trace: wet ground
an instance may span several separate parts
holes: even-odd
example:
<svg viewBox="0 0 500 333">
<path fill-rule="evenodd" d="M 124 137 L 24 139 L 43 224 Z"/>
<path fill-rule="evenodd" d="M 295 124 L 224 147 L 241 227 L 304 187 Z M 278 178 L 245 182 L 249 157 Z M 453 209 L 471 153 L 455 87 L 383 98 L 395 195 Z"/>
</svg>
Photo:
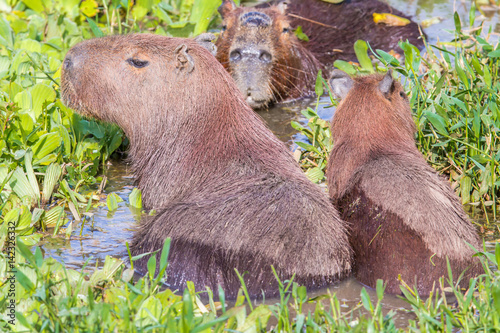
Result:
<svg viewBox="0 0 500 333">
<path fill-rule="evenodd" d="M 83 223 L 73 224 L 73 235 L 70 240 L 53 239 L 47 238 L 40 245 L 46 254 L 64 262 L 68 268 L 79 269 L 87 262 L 88 269 L 103 264 L 106 254 L 127 260 L 125 243 L 131 240 L 133 229 L 140 217 L 134 209 L 130 209 L 127 205 L 128 197 L 133 187 L 133 179 L 125 162 L 115 161 L 105 172 L 108 182 L 104 192 L 108 193 L 115 192 L 124 200 L 115 212 L 109 213 L 105 206 L 93 210 Z M 416 1 L 388 0 L 389 4 L 411 16 L 418 22 L 434 17 L 441 17 L 445 19 L 425 30 L 430 42 L 434 43 L 438 40 L 450 40 L 453 36 L 445 30 L 452 30 L 454 26 L 453 19 L 453 12 L 456 8 L 464 18 L 468 16 L 469 1 L 465 2 L 417 0 Z M 305 124 L 307 120 L 299 112 L 309 106 L 315 110 L 316 106 L 314 98 L 284 105 L 259 112 L 260 115 L 278 137 L 293 149 L 293 140 L 305 140 L 290 125 L 290 121 L 294 120 Z M 348 309 L 359 303 L 362 285 L 352 278 L 329 288 L 332 292 L 336 292 L 342 306 Z M 413 316 L 406 311 L 410 308 L 406 302 L 396 297 L 388 295 L 384 299 L 384 310 L 396 310 L 396 322 L 403 324 Z M 329 107 L 329 98 L 322 97 L 318 109 L 318 113 L 321 118 L 329 120 L 333 116 L 334 108 Z M 489 228 L 495 230 L 486 235 L 487 246 L 493 248 L 496 241 L 500 236 L 498 228 Z M 493 31 L 499 31 L 498 16 L 494 10 L 486 13 L 491 18 L 486 22 L 491 26 Z M 483 224 L 486 220 L 483 213 L 471 213 L 471 217 L 477 224 Z M 309 296 L 324 294 L 327 290 L 319 290 L 309 294 Z M 369 290 L 372 300 L 376 299 L 375 290 Z"/>
</svg>

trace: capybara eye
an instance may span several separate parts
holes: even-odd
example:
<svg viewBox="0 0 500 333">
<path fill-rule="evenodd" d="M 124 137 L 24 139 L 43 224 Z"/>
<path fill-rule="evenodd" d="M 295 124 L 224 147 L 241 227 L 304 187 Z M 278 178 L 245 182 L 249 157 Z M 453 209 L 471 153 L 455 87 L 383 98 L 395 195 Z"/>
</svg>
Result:
<svg viewBox="0 0 500 333">
<path fill-rule="evenodd" d="M 401 90 L 399 94 L 400 96 L 401 97 L 405 99 L 407 98 L 406 94 L 402 91 Z"/>
<path fill-rule="evenodd" d="M 281 32 L 286 33 L 290 32 L 290 28 L 288 27 L 283 28 L 283 31 Z"/>
<path fill-rule="evenodd" d="M 226 31 L 227 29 L 227 25 L 223 25 L 222 27 L 222 31 Z"/>
<path fill-rule="evenodd" d="M 136 59 L 137 58 L 130 58 L 126 61 L 131 65 L 137 68 L 142 68 L 146 67 L 149 63 L 149 61 Z"/>
<path fill-rule="evenodd" d="M 235 50 L 230 53 L 230 60 L 233 61 L 237 61 L 241 59 L 241 54 L 239 50 Z"/>
</svg>

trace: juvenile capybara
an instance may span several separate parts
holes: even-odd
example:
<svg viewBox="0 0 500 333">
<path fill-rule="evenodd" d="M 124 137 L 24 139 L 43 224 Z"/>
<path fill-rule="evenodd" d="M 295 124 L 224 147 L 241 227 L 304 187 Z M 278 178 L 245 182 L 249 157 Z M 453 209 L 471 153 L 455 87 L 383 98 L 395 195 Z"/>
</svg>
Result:
<svg viewBox="0 0 500 333">
<path fill-rule="evenodd" d="M 234 269 L 243 274 L 250 294 L 254 296 L 277 294 L 278 288 L 270 266 L 274 266 L 279 276 L 284 279 L 292 278 L 309 287 L 318 287 L 340 279 L 350 272 L 351 253 L 345 224 L 320 188 L 310 182 L 303 174 L 286 146 L 276 138 L 245 102 L 230 76 L 207 50 L 190 40 L 145 34 L 116 36 L 84 41 L 71 49 L 64 60 L 62 76 L 62 95 L 65 103 L 83 115 L 118 124 L 130 139 L 130 158 L 146 207 L 157 208 L 158 214 L 141 222 L 130 247 L 133 255 L 160 249 L 166 237 L 172 238 L 167 281 L 172 288 L 183 288 L 188 280 L 193 281 L 198 290 L 208 286 L 214 290 L 221 284 L 228 297 L 235 297 L 240 284 Z M 134 266 L 145 270 L 148 258 L 142 258 Z"/>
<path fill-rule="evenodd" d="M 354 251 L 354 274 L 359 281 L 374 288 L 377 279 L 383 279 L 387 284 L 387 292 L 401 293 L 398 275 L 410 286 L 416 286 L 421 295 L 427 295 L 441 276 L 448 278 L 446 257 L 450 263 L 455 280 L 468 268 L 462 281 L 465 287 L 468 283 L 469 278 L 482 271 L 477 258 L 471 257 L 475 253 L 465 242 L 480 250 L 481 243 L 460 202 L 447 182 L 441 178 L 426 162 L 414 143 L 415 124 L 411 114 L 408 98 L 399 82 L 394 81 L 390 72 L 385 75 L 374 75 L 351 78 L 345 72 L 335 70 L 329 82 L 335 95 L 341 99 L 331 123 L 332 137 L 334 144 L 328 164 L 327 178 L 330 198 L 340 212 L 342 218 L 351 223 L 350 243 Z"/>
<path fill-rule="evenodd" d="M 309 95 L 314 92 L 315 79 L 320 68 L 328 72 L 335 59 L 356 60 L 353 45 L 359 39 L 369 42 L 373 49 L 401 51 L 397 42 L 408 40 L 417 47 L 423 46 L 418 25 L 412 22 L 406 26 L 390 26 L 374 23 L 372 13 L 390 13 L 406 18 L 404 14 L 377 0 L 357 0 L 345 1 L 340 4 L 328 3 L 322 0 L 294 0 L 263 8 L 249 7 L 236 7 L 232 0 L 224 0 L 218 9 L 224 21 L 221 33 L 217 41 L 217 58 L 231 74 L 252 108 L 257 109 L 275 102 L 280 102 Z M 310 41 L 300 41 L 293 31 L 300 25 Z"/>
</svg>

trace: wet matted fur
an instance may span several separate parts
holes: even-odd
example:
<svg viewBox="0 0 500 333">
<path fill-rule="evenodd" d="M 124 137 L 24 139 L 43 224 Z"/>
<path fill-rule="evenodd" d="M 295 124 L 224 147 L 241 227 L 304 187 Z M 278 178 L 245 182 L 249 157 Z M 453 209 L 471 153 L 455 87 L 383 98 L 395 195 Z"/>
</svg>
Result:
<svg viewBox="0 0 500 333">
<path fill-rule="evenodd" d="M 468 279 L 482 271 L 477 259 L 472 257 L 474 252 L 466 243 L 480 249 L 480 240 L 460 202 L 447 183 L 428 165 L 414 143 L 415 126 L 407 97 L 400 84 L 392 79 L 391 73 L 384 75 L 361 76 L 352 79 L 343 72 L 335 71 L 330 82 L 333 92 L 342 99 L 333 118 L 331 127 L 334 146 L 330 156 L 327 175 L 330 197 L 341 213 L 342 218 L 352 223 L 350 241 L 355 253 L 355 275 L 359 281 L 373 287 L 379 278 L 387 282 L 387 291 L 391 293 L 401 293 L 398 275 L 410 286 L 416 286 L 421 295 L 427 295 L 440 276 L 448 277 L 446 256 L 449 260 L 455 280 L 467 268 L 462 285 L 467 285 Z"/>
<path fill-rule="evenodd" d="M 198 290 L 208 286 L 215 291 L 220 283 L 230 298 L 235 296 L 240 285 L 233 268 L 243 274 L 251 296 L 275 295 L 279 289 L 269 266 L 273 264 L 281 278 L 289 278 L 295 273 L 298 281 L 310 287 L 319 287 L 346 276 L 351 269 L 351 255 L 346 226 L 324 193 L 306 178 L 285 145 L 276 138 L 245 102 L 230 76 L 209 52 L 190 40 L 143 34 L 88 40 L 73 47 L 66 56 L 62 74 L 62 93 L 65 103 L 82 114 L 118 124 L 130 139 L 130 157 L 145 206 L 157 209 L 157 215 L 143 220 L 133 238 L 131 249 L 133 255 L 160 249 L 166 237 L 172 238 L 167 281 L 173 288 L 184 288 L 186 280 L 194 281 Z M 135 264 L 141 270 L 145 269 L 148 258 L 143 258 Z"/>
</svg>

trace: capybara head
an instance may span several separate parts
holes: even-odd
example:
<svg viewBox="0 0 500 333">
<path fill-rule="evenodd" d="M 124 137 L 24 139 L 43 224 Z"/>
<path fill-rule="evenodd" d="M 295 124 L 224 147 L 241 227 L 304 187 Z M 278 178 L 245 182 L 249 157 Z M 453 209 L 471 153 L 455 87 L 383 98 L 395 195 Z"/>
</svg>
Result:
<svg viewBox="0 0 500 333">
<path fill-rule="evenodd" d="M 345 128 L 346 130 L 341 133 L 336 132 L 332 133 L 334 140 L 340 136 L 347 135 L 361 140 L 364 144 L 369 143 L 374 150 L 380 144 L 387 146 L 389 142 L 393 143 L 402 142 L 413 142 L 416 129 L 412 116 L 408 98 L 401 84 L 393 79 L 391 70 L 384 75 L 359 76 L 353 79 L 343 71 L 334 70 L 329 81 L 332 91 L 337 98 L 341 100 L 338 108 L 340 112 L 336 112 L 333 122 L 336 128 Z M 351 126 L 344 122 L 356 119 L 356 126 Z M 353 116 L 352 112 L 357 112 Z M 399 136 L 404 136 L 403 140 Z"/>
<path fill-rule="evenodd" d="M 286 16 L 284 4 L 262 9 L 236 7 L 232 0 L 224 0 L 219 10 L 224 21 L 221 34 L 217 42 L 217 58 L 230 73 L 245 97 L 248 104 L 254 109 L 263 107 L 274 101 L 280 101 L 290 97 L 295 98 L 301 96 L 304 83 L 313 80 L 319 69 L 319 63 L 299 42 L 292 29 Z M 302 78 L 307 73 L 307 79 Z"/>
<path fill-rule="evenodd" d="M 335 181 L 328 185 L 331 195 L 345 188 L 346 183 L 358 167 L 364 163 L 374 153 L 393 149 L 400 150 L 402 145 L 411 150 L 415 149 L 414 134 L 416 130 L 407 96 L 401 84 L 393 79 L 391 70 L 384 75 L 359 76 L 352 78 L 344 72 L 339 70 L 334 70 L 329 81 L 332 92 L 340 101 L 331 125 L 332 131 L 332 139 L 338 147 L 350 150 L 356 150 L 355 154 L 346 154 L 347 158 L 341 167 L 331 165 L 328 169 L 329 174 L 336 173 Z M 356 121 L 356 127 L 351 123 Z"/>
<path fill-rule="evenodd" d="M 85 41 L 73 47 L 67 54 L 63 64 L 61 83 L 64 102 L 84 115 L 115 123 L 124 129 L 127 135 L 133 136 L 135 131 L 141 131 L 144 125 L 151 131 L 163 130 L 158 127 L 161 123 L 153 120 L 165 117 L 167 120 L 176 118 L 179 124 L 193 116 L 191 113 L 200 111 L 195 108 L 182 106 L 191 105 L 192 93 L 196 93 L 197 105 L 211 105 L 224 102 L 220 91 L 228 86 L 218 87 L 217 80 L 228 80 L 220 71 L 210 70 L 211 66 L 204 66 L 207 62 L 213 64 L 212 55 L 204 48 L 194 41 L 185 39 L 169 38 L 151 34 L 138 34 L 125 36 L 112 36 Z M 151 96 L 167 96 L 169 108 L 165 109 L 165 104 Z M 138 112 L 145 109 L 148 112 Z"/>
</svg>

